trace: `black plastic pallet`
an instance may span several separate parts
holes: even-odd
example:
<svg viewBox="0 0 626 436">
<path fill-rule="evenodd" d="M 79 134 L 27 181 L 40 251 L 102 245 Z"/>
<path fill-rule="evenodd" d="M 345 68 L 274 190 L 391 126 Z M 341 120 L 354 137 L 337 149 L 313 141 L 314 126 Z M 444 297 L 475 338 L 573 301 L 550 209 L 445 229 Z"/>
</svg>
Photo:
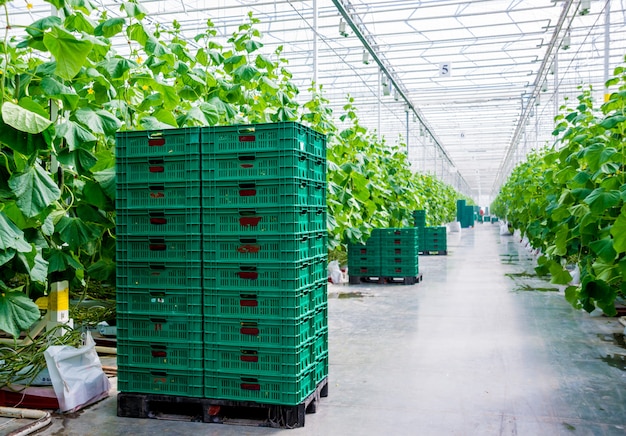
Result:
<svg viewBox="0 0 626 436">
<path fill-rule="evenodd" d="M 421 272 L 418 276 L 398 277 L 393 277 L 385 276 L 387 277 L 371 276 L 359 276 L 349 275 L 349 284 L 373 283 L 378 284 L 395 284 L 412 285 L 421 282 L 423 279 Z"/>
<path fill-rule="evenodd" d="M 428 250 L 426 251 L 421 251 L 420 250 L 419 255 L 446 255 L 448 254 L 447 250 Z"/>
<path fill-rule="evenodd" d="M 139 393 L 122 392 L 117 395 L 117 413 L 118 417 L 142 418 L 228 424 L 240 424 L 245 422 L 246 425 L 256 424 L 260 427 L 289 428 L 303 427 L 305 423 L 305 414 L 310 413 L 316 413 L 319 399 L 328 396 L 328 377 L 317 385 L 317 389 L 298 405 L 285 405 L 265 404 L 249 401 L 241 401 Z"/>
</svg>

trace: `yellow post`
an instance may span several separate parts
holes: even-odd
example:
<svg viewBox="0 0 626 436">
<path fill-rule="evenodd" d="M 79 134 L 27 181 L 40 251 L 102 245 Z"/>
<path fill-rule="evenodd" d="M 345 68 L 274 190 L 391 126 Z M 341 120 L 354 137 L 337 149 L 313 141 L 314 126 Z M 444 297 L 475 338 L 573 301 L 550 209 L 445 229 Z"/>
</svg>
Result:
<svg viewBox="0 0 626 436">
<path fill-rule="evenodd" d="M 52 329 L 60 324 L 64 324 L 73 327 L 73 323 L 69 316 L 69 284 L 66 280 L 51 283 L 48 298 L 47 325 L 48 330 Z"/>
</svg>

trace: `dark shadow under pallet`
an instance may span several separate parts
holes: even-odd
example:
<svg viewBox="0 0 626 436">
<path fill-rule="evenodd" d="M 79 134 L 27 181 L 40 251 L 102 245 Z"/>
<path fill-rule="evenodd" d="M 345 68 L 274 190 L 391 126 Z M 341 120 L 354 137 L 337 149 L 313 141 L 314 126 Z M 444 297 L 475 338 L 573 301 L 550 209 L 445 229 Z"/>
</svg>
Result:
<svg viewBox="0 0 626 436">
<path fill-rule="evenodd" d="M 368 276 L 359 276 L 349 275 L 349 284 L 373 283 L 376 284 L 395 284 L 412 285 L 421 282 L 423 279 L 421 272 L 418 276 L 398 277 L 390 277 Z"/>
<path fill-rule="evenodd" d="M 249 401 L 197 398 L 191 397 L 123 392 L 119 393 L 117 399 L 117 413 L 118 417 L 144 418 L 212 423 L 256 425 L 260 427 L 293 428 L 303 427 L 305 423 L 305 414 L 310 413 L 316 413 L 319 399 L 328 396 L 328 378 L 318 384 L 317 389 L 298 405 L 285 405 L 265 404 Z"/>
<path fill-rule="evenodd" d="M 435 250 L 431 251 L 421 251 L 420 250 L 419 255 L 447 255 L 447 250 Z"/>
</svg>

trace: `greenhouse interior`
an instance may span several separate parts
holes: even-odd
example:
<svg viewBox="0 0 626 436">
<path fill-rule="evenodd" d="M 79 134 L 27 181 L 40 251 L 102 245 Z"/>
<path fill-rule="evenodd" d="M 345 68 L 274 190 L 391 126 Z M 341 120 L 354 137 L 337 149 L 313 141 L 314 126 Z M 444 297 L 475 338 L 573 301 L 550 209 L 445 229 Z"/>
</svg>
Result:
<svg viewBox="0 0 626 436">
<path fill-rule="evenodd" d="M 0 435 L 277 435 L 625 435 L 626 424 L 626 3 L 613 0 L 0 0 L 0 116 Z"/>
</svg>

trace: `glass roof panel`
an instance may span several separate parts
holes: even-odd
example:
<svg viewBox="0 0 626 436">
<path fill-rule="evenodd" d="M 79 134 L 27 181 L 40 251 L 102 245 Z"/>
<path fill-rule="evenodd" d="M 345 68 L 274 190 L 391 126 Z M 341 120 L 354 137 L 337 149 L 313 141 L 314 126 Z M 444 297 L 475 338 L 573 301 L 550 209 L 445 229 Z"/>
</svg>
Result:
<svg viewBox="0 0 626 436">
<path fill-rule="evenodd" d="M 565 97 L 576 99 L 581 84 L 594 85 L 596 100 L 602 101 L 606 57 L 609 72 L 622 63 L 626 52 L 626 6 L 623 0 L 592 0 L 589 14 L 581 15 L 578 0 L 163 0 L 140 0 L 152 23 L 168 26 L 175 20 L 179 21 L 184 36 L 190 40 L 205 27 L 206 20 L 211 18 L 223 43 L 251 11 L 260 19 L 265 53 L 271 53 L 281 44 L 304 102 L 313 77 L 317 76 L 338 117 L 349 93 L 354 97 L 363 123 L 393 142 L 400 134 L 408 144 L 409 158 L 416 170 L 431 172 L 485 204 L 514 166 L 529 150 L 552 142 L 553 119 Z M 375 52 L 412 107 L 407 118 L 405 98 L 381 95 L 378 66 L 372 59 L 367 66 L 361 61 L 365 44 Z M 8 3 L 10 16 L 27 21 L 50 14 L 50 5 L 40 0 L 34 0 L 32 11 L 19 2 Z M 110 16 L 122 16 L 121 0 L 97 0 L 98 7 Z M 340 8 L 346 11 L 345 20 L 355 24 L 357 32 L 348 26 L 348 36 L 339 35 Z M 118 51 L 128 50 L 126 41 L 121 39 L 115 43 Z M 609 30 L 609 51 L 605 55 L 605 22 Z M 450 75 L 440 75 L 440 64 L 448 64 Z M 567 33 L 571 40 L 567 50 L 560 48 Z M 313 54 L 316 40 L 318 50 L 317 57 Z M 313 30 L 316 12 L 318 29 Z"/>
</svg>

